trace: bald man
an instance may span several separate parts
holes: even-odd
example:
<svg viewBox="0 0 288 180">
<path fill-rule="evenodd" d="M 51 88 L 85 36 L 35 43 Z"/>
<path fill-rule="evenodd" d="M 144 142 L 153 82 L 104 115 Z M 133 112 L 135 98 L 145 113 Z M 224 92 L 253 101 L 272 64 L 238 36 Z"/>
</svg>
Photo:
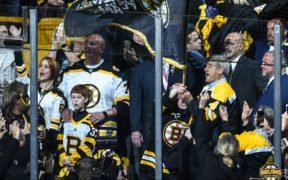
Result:
<svg viewBox="0 0 288 180">
<path fill-rule="evenodd" d="M 105 62 L 102 56 L 105 50 L 105 40 L 100 34 L 91 34 L 86 40 L 84 45 L 85 59 L 83 59 L 69 67 L 64 71 L 62 81 L 59 87 L 64 93 L 68 100 L 68 108 L 71 110 L 65 110 L 62 116 L 65 121 L 69 121 L 70 119 L 64 117 L 72 117 L 68 115 L 73 109 L 72 101 L 70 96 L 71 90 L 75 85 L 84 84 L 91 90 L 91 98 L 89 99 L 90 103 L 86 107 L 87 112 L 92 115 L 88 118 L 92 124 L 97 126 L 99 138 L 117 138 L 117 124 L 115 120 L 122 113 L 129 114 L 129 93 L 127 83 L 120 76 L 119 72 L 108 63 Z"/>
<path fill-rule="evenodd" d="M 224 40 L 224 53 L 226 57 L 231 63 L 231 67 L 232 73 L 226 78 L 236 93 L 236 95 L 239 99 L 241 103 L 241 107 L 243 107 L 243 102 L 246 101 L 252 108 L 256 103 L 258 99 L 261 95 L 266 86 L 268 80 L 262 75 L 260 66 L 254 61 L 250 59 L 243 54 L 244 42 L 244 38 L 242 34 L 237 32 L 232 32 L 227 35 Z"/>
</svg>

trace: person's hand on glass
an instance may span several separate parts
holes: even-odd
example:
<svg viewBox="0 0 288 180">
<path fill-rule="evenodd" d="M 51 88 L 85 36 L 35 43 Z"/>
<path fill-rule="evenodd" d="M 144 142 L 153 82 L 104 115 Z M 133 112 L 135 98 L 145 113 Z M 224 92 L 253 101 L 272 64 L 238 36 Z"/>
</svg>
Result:
<svg viewBox="0 0 288 180">
<path fill-rule="evenodd" d="M 19 37 L 21 34 L 22 31 L 20 26 L 19 29 L 14 25 L 11 25 L 9 29 L 9 30 L 13 37 Z"/>
</svg>

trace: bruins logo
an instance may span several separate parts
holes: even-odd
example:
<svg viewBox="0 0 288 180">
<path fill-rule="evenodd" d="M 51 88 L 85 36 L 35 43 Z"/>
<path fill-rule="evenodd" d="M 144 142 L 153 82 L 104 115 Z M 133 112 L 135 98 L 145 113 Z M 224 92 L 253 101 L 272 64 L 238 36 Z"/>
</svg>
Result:
<svg viewBox="0 0 288 180">
<path fill-rule="evenodd" d="M 88 89 L 90 90 L 91 94 L 91 98 L 89 104 L 85 107 L 88 109 L 90 109 L 94 107 L 99 103 L 101 95 L 99 90 L 98 87 L 94 86 L 96 85 L 90 84 L 85 84 Z"/>
<path fill-rule="evenodd" d="M 283 173 L 281 169 L 275 164 L 267 164 L 261 167 L 259 172 L 259 176 L 266 180 L 274 179 L 277 180 L 275 179 L 280 179 L 283 175 Z"/>
<path fill-rule="evenodd" d="M 174 144 L 178 143 L 182 136 L 184 136 L 185 130 L 189 128 L 188 126 L 184 126 L 181 122 L 182 121 L 176 120 L 174 120 L 167 123 L 163 130 L 163 137 L 164 141 L 169 147 L 173 147 L 174 145 Z"/>
<path fill-rule="evenodd" d="M 154 17 L 159 17 L 160 15 L 159 11 L 160 12 L 161 10 L 161 15 L 164 27 L 165 29 L 169 25 L 170 17 L 170 13 L 168 4 L 167 0 L 139 0 L 139 2 L 141 5 L 143 10 L 150 15 Z"/>
<path fill-rule="evenodd" d="M 65 107 L 65 106 L 62 102 L 59 107 L 59 112 L 62 113 L 64 111 Z"/>
</svg>

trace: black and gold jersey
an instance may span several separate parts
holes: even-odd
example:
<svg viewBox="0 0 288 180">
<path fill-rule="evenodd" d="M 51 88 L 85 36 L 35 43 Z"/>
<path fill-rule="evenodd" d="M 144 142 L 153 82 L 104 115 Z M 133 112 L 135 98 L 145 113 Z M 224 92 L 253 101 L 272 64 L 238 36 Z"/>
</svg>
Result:
<svg viewBox="0 0 288 180">
<path fill-rule="evenodd" d="M 226 105 L 229 110 L 230 108 L 230 107 L 236 100 L 236 96 L 235 92 L 230 85 L 226 80 L 226 78 L 223 78 L 213 83 L 207 85 L 203 88 L 202 92 L 206 91 L 211 92 L 210 97 L 210 98 L 207 103 L 208 104 L 206 108 L 205 109 L 206 120 L 210 120 L 213 121 L 219 117 L 219 109 L 220 105 Z"/>
<path fill-rule="evenodd" d="M 90 102 L 86 108 L 89 113 L 97 112 L 101 112 L 111 108 L 121 102 L 126 103 L 128 108 L 129 100 L 129 93 L 127 83 L 120 78 L 119 73 L 116 69 L 102 61 L 98 67 L 94 68 L 87 68 L 84 63 L 84 60 L 81 61 L 67 68 L 63 75 L 61 85 L 60 83 L 59 87 L 64 93 L 64 94 L 68 99 L 68 105 L 69 109 L 73 109 L 72 102 L 70 96 L 71 89 L 78 84 L 85 84 L 89 88 L 92 93 L 92 97 Z M 117 124 L 115 120 L 110 120 L 99 126 L 99 136 L 117 136 Z"/>
<path fill-rule="evenodd" d="M 58 150 L 61 154 L 60 153 L 59 160 L 60 166 L 62 166 L 62 160 L 66 158 L 67 157 L 69 157 L 72 162 L 74 163 L 82 157 L 91 156 L 96 143 L 95 137 L 97 136 L 97 131 L 94 127 L 93 125 L 88 119 L 91 115 L 85 111 L 84 112 L 76 113 L 74 111 L 71 122 L 67 122 L 63 124 L 63 127 L 61 127 L 61 130 L 57 137 L 58 146 Z"/>
<path fill-rule="evenodd" d="M 53 86 L 50 90 L 46 91 L 41 91 L 41 89 L 38 93 L 38 103 L 42 109 L 44 113 L 45 121 L 46 125 L 46 129 L 53 129 L 57 131 L 61 130 L 60 129 L 61 123 L 61 114 L 64 109 L 66 105 L 66 99 L 64 96 L 63 92 L 59 89 L 57 87 Z M 21 66 L 17 66 L 16 68 L 17 72 L 17 80 L 21 82 L 30 86 L 30 79 L 27 74 L 25 65 L 23 63 Z M 30 88 L 28 88 L 28 92 L 30 95 Z"/>
<path fill-rule="evenodd" d="M 191 116 L 191 113 L 184 114 L 176 112 L 176 113 L 172 112 L 174 113 L 169 113 L 163 114 L 162 131 L 162 153 L 163 155 L 174 147 L 175 143 L 176 145 L 184 135 L 186 130 L 189 128 L 193 120 L 193 116 Z M 155 137 L 155 131 L 152 131 L 151 139 L 149 139 L 148 147 L 145 150 L 140 163 L 142 167 L 148 171 L 154 172 L 156 164 L 155 141 L 154 139 Z M 166 168 L 164 162 L 163 165 L 163 173 L 166 174 L 170 174 L 169 170 Z"/>
</svg>

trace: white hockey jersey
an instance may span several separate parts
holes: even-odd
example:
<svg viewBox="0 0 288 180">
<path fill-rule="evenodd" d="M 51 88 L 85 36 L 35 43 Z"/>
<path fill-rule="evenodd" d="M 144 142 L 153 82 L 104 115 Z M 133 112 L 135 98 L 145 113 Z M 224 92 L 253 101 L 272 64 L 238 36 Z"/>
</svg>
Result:
<svg viewBox="0 0 288 180">
<path fill-rule="evenodd" d="M 62 81 L 59 87 L 64 93 L 68 100 L 68 105 L 69 109 L 73 109 L 73 108 L 70 96 L 71 89 L 76 85 L 80 84 L 84 84 L 88 86 L 92 93 L 92 98 L 86 109 L 90 113 L 97 112 L 101 112 L 110 109 L 120 101 L 129 103 L 129 94 L 128 89 L 127 82 L 125 82 L 118 76 L 116 71 L 112 69 L 110 65 L 103 63 L 96 68 L 92 69 L 88 69 L 84 64 L 84 60 L 81 61 L 67 68 L 63 75 Z M 110 120 L 99 126 L 98 136 L 117 136 L 117 124 L 114 120 Z"/>
<path fill-rule="evenodd" d="M 78 160 L 82 158 L 87 156 L 91 156 L 96 143 L 97 131 L 94 127 L 93 124 L 87 119 L 91 116 L 86 112 L 88 111 L 83 111 L 85 112 L 75 113 L 74 111 L 71 122 L 68 122 L 64 123 L 57 137 L 58 150 L 60 154 L 59 157 L 60 166 L 63 166 L 62 162 L 66 157 L 70 157 L 70 160 L 74 163 Z"/>
<path fill-rule="evenodd" d="M 61 130 L 60 129 L 61 119 L 61 114 L 64 109 L 65 105 L 65 98 L 63 92 L 59 89 L 57 87 L 53 86 L 49 91 L 45 91 L 42 93 L 38 93 L 38 104 L 40 105 L 44 112 L 46 125 L 46 129 L 53 129 L 57 131 Z M 29 96 L 30 94 L 30 79 L 27 74 L 25 65 L 23 64 L 22 66 L 18 66 L 16 67 L 17 73 L 18 76 L 16 80 L 29 85 L 28 92 Z"/>
<path fill-rule="evenodd" d="M 88 115 L 81 120 L 77 122 L 72 119 L 71 122 L 67 122 L 63 124 L 64 129 L 63 134 L 63 144 L 66 154 L 66 155 L 70 156 L 72 153 L 73 152 L 82 145 L 84 144 L 85 140 L 85 138 L 90 131 L 92 130 L 93 126 L 93 124 L 88 120 L 87 119 L 90 115 L 91 114 L 86 114 Z"/>
</svg>

